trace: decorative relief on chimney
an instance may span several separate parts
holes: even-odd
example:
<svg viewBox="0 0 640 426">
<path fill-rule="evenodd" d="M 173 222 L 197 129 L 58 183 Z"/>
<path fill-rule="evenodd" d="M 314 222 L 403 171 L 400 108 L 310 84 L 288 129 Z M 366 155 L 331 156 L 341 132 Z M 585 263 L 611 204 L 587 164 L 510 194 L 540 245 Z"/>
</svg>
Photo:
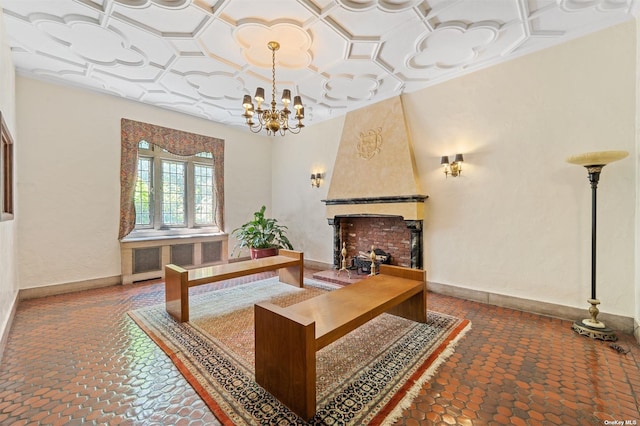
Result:
<svg viewBox="0 0 640 426">
<path fill-rule="evenodd" d="M 363 159 L 368 160 L 374 157 L 380 150 L 382 143 L 382 128 L 378 127 L 380 128 L 375 129 L 371 129 L 366 132 L 361 132 L 359 136 L 359 141 L 357 147 L 359 157 Z"/>
<path fill-rule="evenodd" d="M 408 220 L 423 219 L 425 195 L 421 195 L 420 180 L 416 172 L 410 136 L 404 115 L 401 97 L 397 96 L 347 113 L 343 127 L 343 131 L 327 192 L 327 217 L 358 214 L 390 215 L 401 216 Z M 363 179 L 375 179 L 375 184 L 363 184 Z"/>
</svg>

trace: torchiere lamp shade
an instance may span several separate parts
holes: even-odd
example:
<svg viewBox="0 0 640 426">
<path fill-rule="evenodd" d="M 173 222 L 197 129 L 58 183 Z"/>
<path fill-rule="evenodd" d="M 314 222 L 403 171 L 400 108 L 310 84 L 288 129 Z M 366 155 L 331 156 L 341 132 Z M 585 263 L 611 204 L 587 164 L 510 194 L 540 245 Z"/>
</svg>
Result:
<svg viewBox="0 0 640 426">
<path fill-rule="evenodd" d="M 601 165 L 603 166 L 612 162 L 620 160 L 628 156 L 628 152 L 624 151 L 601 151 L 597 152 L 589 152 L 568 157 L 566 160 L 569 163 L 584 166 L 592 166 Z"/>
</svg>

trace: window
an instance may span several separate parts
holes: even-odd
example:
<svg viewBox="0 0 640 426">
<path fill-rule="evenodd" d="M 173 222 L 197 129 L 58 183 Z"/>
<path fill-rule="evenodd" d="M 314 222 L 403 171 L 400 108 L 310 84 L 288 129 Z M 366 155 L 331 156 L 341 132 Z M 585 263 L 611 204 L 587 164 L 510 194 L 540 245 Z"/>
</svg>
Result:
<svg viewBox="0 0 640 426">
<path fill-rule="evenodd" d="M 13 140 L 5 123 L 4 118 L 0 113 L 0 221 L 10 220 L 14 217 L 13 194 Z"/>
<path fill-rule="evenodd" d="M 218 138 L 121 118 L 120 203 L 118 238 L 121 241 L 136 230 L 132 238 L 152 238 L 185 234 L 220 234 L 224 229 L 224 140 Z M 186 224 L 182 226 L 162 226 L 162 179 L 161 160 L 180 162 L 186 164 L 186 192 L 184 208 Z M 207 182 L 209 173 L 212 177 L 210 187 Z M 181 154 L 172 155 L 163 149 Z M 140 174 L 136 173 L 137 168 L 143 171 Z M 139 163 L 140 158 L 147 158 Z"/>
<path fill-rule="evenodd" d="M 197 225 L 205 224 L 212 220 L 213 216 L 213 207 L 212 203 L 213 197 L 213 167 L 195 164 L 194 169 L 195 223 Z"/>
<path fill-rule="evenodd" d="M 162 201 L 161 205 L 162 215 L 162 224 L 165 226 L 186 226 L 185 207 L 186 183 L 186 168 L 184 162 L 161 160 L 162 170 L 161 174 L 162 178 L 162 184 L 161 188 L 162 194 Z"/>
<path fill-rule="evenodd" d="M 213 156 L 205 152 L 190 156 L 176 155 L 142 140 L 138 145 L 137 173 L 134 194 L 134 203 L 136 211 L 135 229 L 139 231 L 150 230 L 185 232 L 198 229 L 214 227 Z"/>
</svg>

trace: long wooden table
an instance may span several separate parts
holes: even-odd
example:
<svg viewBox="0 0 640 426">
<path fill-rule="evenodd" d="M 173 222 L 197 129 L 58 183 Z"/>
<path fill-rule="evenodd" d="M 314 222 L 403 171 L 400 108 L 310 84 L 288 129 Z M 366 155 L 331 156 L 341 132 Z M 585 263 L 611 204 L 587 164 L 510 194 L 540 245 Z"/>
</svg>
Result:
<svg viewBox="0 0 640 426">
<path fill-rule="evenodd" d="M 279 281 L 299 287 L 303 287 L 304 261 L 302 252 L 280 249 L 278 255 L 269 257 L 206 267 L 197 268 L 188 270 L 172 264 L 165 265 L 165 277 L 166 311 L 178 321 L 183 322 L 189 321 L 189 288 L 192 287 L 262 272 L 279 270 Z"/>
<path fill-rule="evenodd" d="M 255 305 L 255 376 L 258 383 L 297 414 L 308 420 L 315 414 L 316 402 L 316 351 L 324 347 L 382 313 L 386 312 L 419 322 L 427 322 L 426 271 L 380 264 L 380 274 L 333 291 L 284 308 L 270 303 L 259 303 Z"/>
</svg>

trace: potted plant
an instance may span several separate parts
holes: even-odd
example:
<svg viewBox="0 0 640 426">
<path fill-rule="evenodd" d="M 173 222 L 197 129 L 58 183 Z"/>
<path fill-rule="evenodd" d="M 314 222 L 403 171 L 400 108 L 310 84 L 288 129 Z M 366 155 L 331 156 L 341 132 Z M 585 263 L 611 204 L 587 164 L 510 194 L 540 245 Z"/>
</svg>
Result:
<svg viewBox="0 0 640 426">
<path fill-rule="evenodd" d="M 252 220 L 233 230 L 231 234 L 237 241 L 234 251 L 235 252 L 244 247 L 249 247 L 252 259 L 276 255 L 279 248 L 294 249 L 286 235 L 287 227 L 279 224 L 277 220 L 272 218 L 265 218 L 265 214 L 266 207 L 262 206 L 260 210 L 254 213 Z"/>
</svg>

